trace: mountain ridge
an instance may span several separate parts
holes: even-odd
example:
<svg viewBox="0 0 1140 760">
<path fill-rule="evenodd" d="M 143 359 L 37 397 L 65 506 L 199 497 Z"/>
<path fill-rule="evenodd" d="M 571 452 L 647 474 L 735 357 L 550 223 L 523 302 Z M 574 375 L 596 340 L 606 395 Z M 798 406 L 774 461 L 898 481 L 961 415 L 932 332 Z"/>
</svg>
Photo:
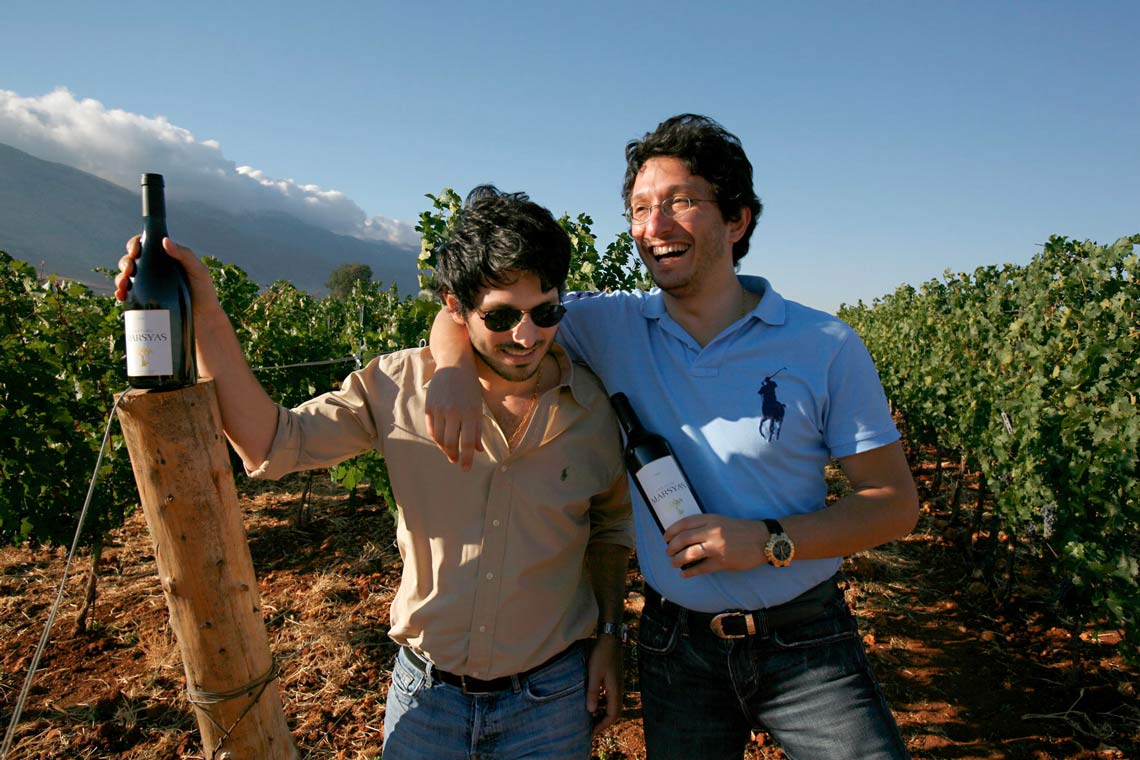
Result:
<svg viewBox="0 0 1140 760">
<path fill-rule="evenodd" d="M 128 238 L 142 230 L 141 205 L 138 194 L 76 168 L 37 157 L 0 142 L 0 249 L 46 273 L 82 282 L 97 291 L 110 292 L 111 281 L 94 271 L 96 267 L 114 268 Z M 211 256 L 240 267 L 262 287 L 282 279 L 309 293 L 322 294 L 331 271 L 344 264 L 361 262 L 371 267 L 374 279 L 388 285 L 395 283 L 402 296 L 418 293 L 417 252 L 381 241 L 368 241 L 327 231 L 281 211 L 233 212 L 199 201 L 182 201 L 168 205 L 170 237 L 193 248 L 199 256 Z"/>
</svg>

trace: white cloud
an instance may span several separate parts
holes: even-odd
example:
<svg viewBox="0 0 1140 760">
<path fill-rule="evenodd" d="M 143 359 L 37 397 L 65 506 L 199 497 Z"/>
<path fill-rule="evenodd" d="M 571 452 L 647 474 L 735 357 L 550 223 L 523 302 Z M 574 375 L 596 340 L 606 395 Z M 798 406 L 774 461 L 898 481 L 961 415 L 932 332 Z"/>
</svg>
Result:
<svg viewBox="0 0 1140 760">
<path fill-rule="evenodd" d="M 289 179 L 271 178 L 253 167 L 239 166 L 225 157 L 217 140 L 202 140 L 161 116 L 152 118 L 106 107 L 94 99 L 77 99 L 69 90 L 61 87 L 42 97 L 25 98 L 12 91 L 0 90 L 0 141 L 43 159 L 72 166 L 129 189 L 137 189 L 139 175 L 146 170 L 166 175 L 170 197 L 203 201 L 234 211 L 282 211 L 336 233 L 418 247 L 418 236 L 410 224 L 379 216 L 368 217 L 357 204 L 341 192 Z"/>
</svg>

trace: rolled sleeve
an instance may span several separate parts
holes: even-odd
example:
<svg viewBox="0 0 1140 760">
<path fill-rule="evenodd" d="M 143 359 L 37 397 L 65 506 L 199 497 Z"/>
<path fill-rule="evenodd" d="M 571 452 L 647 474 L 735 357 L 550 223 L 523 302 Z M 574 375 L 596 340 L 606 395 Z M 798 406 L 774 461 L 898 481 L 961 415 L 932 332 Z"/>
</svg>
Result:
<svg viewBox="0 0 1140 760">
<path fill-rule="evenodd" d="M 277 429 L 267 458 L 258 467 L 251 471 L 247 469 L 247 475 L 252 478 L 274 480 L 298 469 L 295 465 L 299 458 L 299 445 L 300 437 L 296 427 L 292 424 L 289 410 L 277 405 Z"/>
<path fill-rule="evenodd" d="M 592 497 L 590 507 L 590 544 L 601 543 L 615 544 L 631 549 L 635 546 L 635 536 L 630 493 L 626 474 L 623 468 L 619 473 L 609 489 Z"/>
</svg>

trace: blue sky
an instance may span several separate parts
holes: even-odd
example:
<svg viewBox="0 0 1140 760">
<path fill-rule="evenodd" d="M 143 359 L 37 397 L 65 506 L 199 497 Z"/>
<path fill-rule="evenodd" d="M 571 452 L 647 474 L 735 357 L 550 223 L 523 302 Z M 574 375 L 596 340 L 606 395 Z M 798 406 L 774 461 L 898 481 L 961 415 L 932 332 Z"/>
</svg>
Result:
<svg viewBox="0 0 1140 760">
<path fill-rule="evenodd" d="M 622 229 L 620 190 L 624 145 L 670 115 L 688 111 L 709 114 L 740 137 L 755 167 L 757 189 L 766 207 L 741 271 L 767 276 L 782 294 L 827 311 L 954 271 L 1007 262 L 1025 263 L 1051 233 L 1106 242 L 1140 231 L 1140 64 L 1136 51 L 1140 4 L 1131 2 L 676 2 L 480 3 L 54 2 L 4 4 L 0 16 L 0 141 L 113 178 L 200 164 L 221 175 L 240 167 L 265 190 L 314 198 L 304 203 L 387 225 L 394 219 L 411 225 L 428 204 L 424 194 L 491 181 L 506 190 L 524 190 L 556 212 L 589 213 L 603 245 Z M 52 126 L 70 109 L 66 131 Z"/>
</svg>

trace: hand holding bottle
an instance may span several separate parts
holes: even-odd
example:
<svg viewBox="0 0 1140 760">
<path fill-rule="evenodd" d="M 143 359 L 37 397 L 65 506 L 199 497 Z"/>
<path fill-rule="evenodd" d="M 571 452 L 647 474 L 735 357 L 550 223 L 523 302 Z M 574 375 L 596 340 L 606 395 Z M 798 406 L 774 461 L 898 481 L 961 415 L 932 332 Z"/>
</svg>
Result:
<svg viewBox="0 0 1140 760">
<path fill-rule="evenodd" d="M 746 570 L 766 563 L 763 549 L 770 535 L 763 521 L 706 513 L 686 517 L 671 524 L 664 532 L 663 536 L 667 544 L 666 551 L 674 566 L 682 569 L 682 577 L 689 577 L 722 570 Z"/>
<path fill-rule="evenodd" d="M 190 248 L 178 244 L 169 238 L 164 238 L 162 242 L 164 250 L 174 259 L 180 263 L 185 273 L 195 311 L 218 304 L 218 296 L 209 271 Z M 119 273 L 115 278 L 115 298 L 120 301 L 126 301 L 131 285 L 131 278 L 135 273 L 135 262 L 141 254 L 140 235 L 135 235 L 126 243 L 126 254 L 118 261 Z"/>
<path fill-rule="evenodd" d="M 197 364 L 202 377 L 210 379 L 215 385 L 221 413 L 223 429 L 250 472 L 259 466 L 267 456 L 276 429 L 277 409 L 250 369 L 234 330 L 222 308 L 209 271 L 189 248 L 177 244 L 167 237 L 162 240 L 162 250 L 183 269 L 188 289 L 191 293 Z M 116 277 L 116 299 L 125 299 L 132 287 L 131 279 L 141 254 L 140 238 L 136 236 L 127 242 L 126 253 L 119 261 L 120 272 Z"/>
</svg>

